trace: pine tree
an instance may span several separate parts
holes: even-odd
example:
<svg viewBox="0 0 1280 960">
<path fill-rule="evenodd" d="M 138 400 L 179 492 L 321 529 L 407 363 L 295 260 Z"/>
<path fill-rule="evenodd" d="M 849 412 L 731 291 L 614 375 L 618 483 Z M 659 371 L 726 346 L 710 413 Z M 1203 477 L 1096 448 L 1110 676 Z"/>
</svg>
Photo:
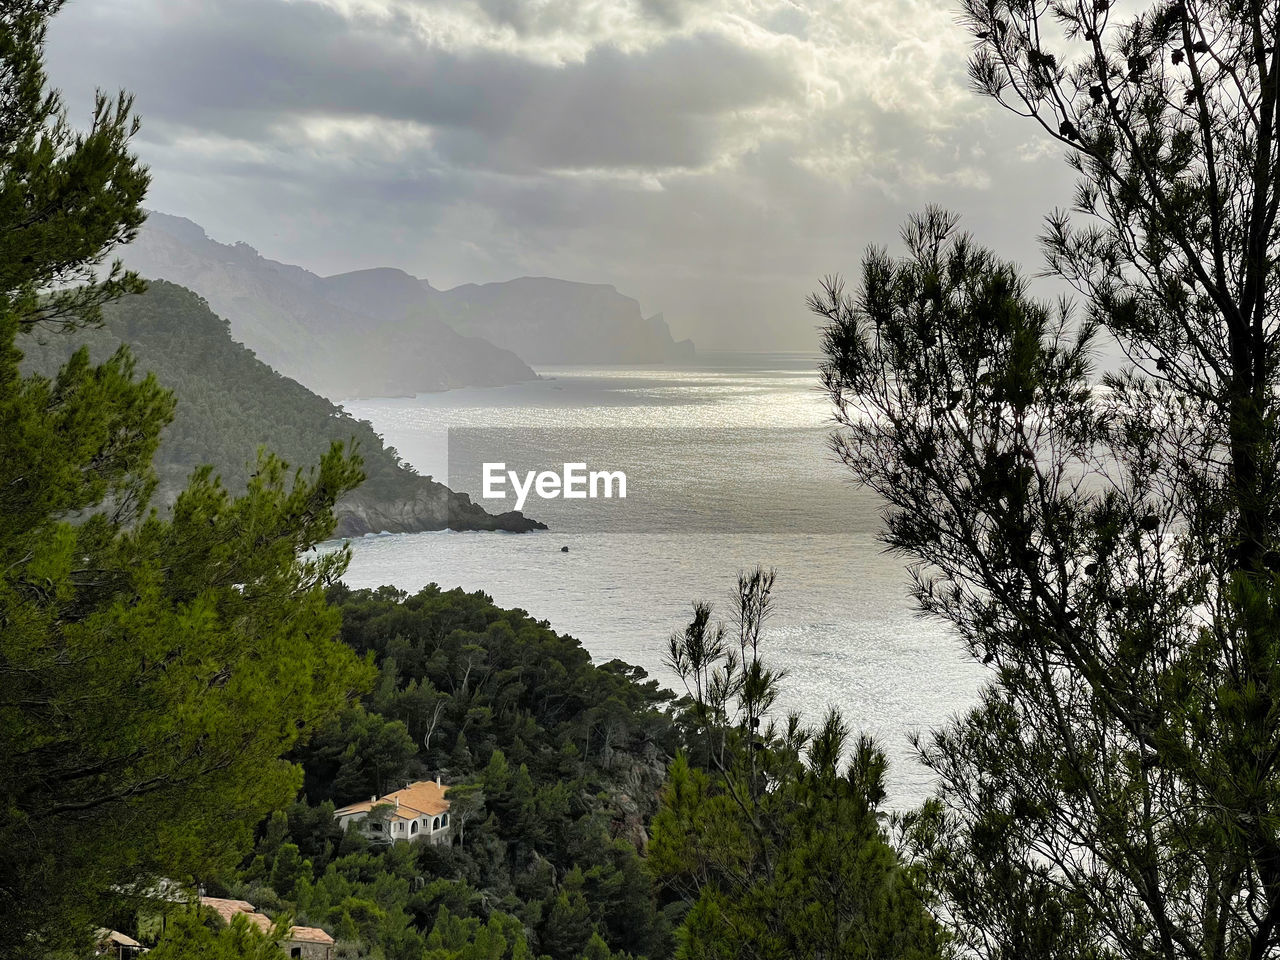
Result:
<svg viewBox="0 0 1280 960">
<path fill-rule="evenodd" d="M 1265 957 L 1280 949 L 1280 473 L 1277 468 L 1278 212 L 1280 208 L 1280 10 L 1257 0 L 1167 0 L 1126 8 L 1101 0 L 964 0 L 964 15 L 978 47 L 970 71 L 978 90 L 1029 119 L 1065 148 L 1079 179 L 1073 212 L 1050 215 L 1043 240 L 1049 268 L 1083 295 L 1083 315 L 1073 329 L 1066 306 L 1034 302 L 1018 272 L 956 233 L 954 220 L 933 211 L 907 228 L 907 257 L 868 254 L 856 295 L 829 283 L 813 304 L 828 319 L 826 381 L 844 429 L 835 448 L 888 505 L 887 542 L 915 562 L 922 608 L 948 621 L 995 674 L 977 709 L 922 746 L 944 789 L 920 824 L 920 844 L 952 917 L 976 954 L 991 957 Z M 1102 330 L 1122 348 L 1128 363 L 1096 382 L 1089 355 Z"/>
<path fill-rule="evenodd" d="M 903 259 L 871 250 L 854 295 L 832 280 L 812 304 L 827 319 L 825 379 L 843 429 L 832 439 L 837 453 L 887 504 L 885 541 L 910 559 L 919 606 L 949 623 L 994 676 L 978 707 L 919 746 L 943 787 L 915 824 L 917 851 L 959 936 L 977 955 L 992 957 L 1263 957 L 1280 947 L 1280 777 L 1280 568 L 1274 402 L 1276 314 L 1263 303 L 1245 346 L 1233 347 L 1232 321 L 1210 307 L 1203 289 L 1164 287 L 1159 274 L 1181 258 L 1171 224 L 1138 223 L 1133 219 L 1072 239 L 1065 225 L 1049 230 L 1050 257 L 1069 257 L 1078 269 L 1094 254 L 1087 317 L 1073 329 L 1068 305 L 1037 302 L 1016 270 L 956 231 L 956 219 L 935 209 L 909 222 Z M 1127 348 L 1135 365 L 1095 382 L 1090 361 L 1100 325 Z M 1071 136 L 1082 152 L 1111 135 L 1105 119 L 1078 119 Z M 1103 182 L 1120 215 L 1146 187 Z M 996 17 L 983 33 L 1011 37 L 1009 21 Z M 1142 103 L 1159 118 L 1159 84 Z M 1158 128 L 1132 160 L 1163 142 Z M 1240 278 L 1253 271 L 1237 248 Z M 1144 70 L 1127 85 L 1146 85 Z"/>
<path fill-rule="evenodd" d="M 549 899 L 539 938 L 541 950 L 556 960 L 576 960 L 587 946 L 595 931 L 590 907 L 583 893 L 584 878 L 581 869 L 575 866 L 563 879 L 560 889 Z"/>
<path fill-rule="evenodd" d="M 710 606 L 698 604 L 690 627 L 672 637 L 669 660 L 690 693 L 688 724 L 696 750 L 678 756 L 670 766 L 660 809 L 653 822 L 648 866 L 664 887 L 682 900 L 688 911 L 677 933 L 677 957 L 693 960 L 741 958 L 838 958 L 850 960 L 925 960 L 942 956 L 946 941 L 929 911 L 918 869 L 900 863 L 880 819 L 885 758 L 866 737 L 853 742 L 838 713 L 831 711 L 818 731 L 806 730 L 796 714 L 780 722 L 770 717 L 782 674 L 769 668 L 760 652 L 761 628 L 770 608 L 773 574 L 758 570 L 740 577 L 734 631 L 714 622 Z"/>
<path fill-rule="evenodd" d="M 118 900 L 147 893 L 159 878 L 197 878 L 239 857 L 261 817 L 292 799 L 300 774 L 280 757 L 298 738 L 338 711 L 370 672 L 337 640 L 337 616 L 324 602 L 323 588 L 343 570 L 344 553 L 298 558 L 333 531 L 333 501 L 360 481 L 359 463 L 335 446 L 312 474 L 291 477 L 285 464 L 264 455 L 246 496 L 233 500 L 206 470 L 197 473 L 167 519 L 146 509 L 153 479 L 149 461 L 174 405 L 153 377 L 138 377 L 126 349 L 96 367 L 81 350 L 51 379 L 21 375 L 22 344 L 34 334 L 95 323 L 101 304 L 140 288 L 139 280 L 105 261 L 140 225 L 147 174 L 128 149 L 135 127 L 129 97 L 99 98 L 88 133 L 71 130 L 58 95 L 48 90 L 41 62 L 46 23 L 62 4 L 48 0 L 19 0 L 0 11 L 0 769 L 0 956 L 42 956 L 68 941 L 82 944 Z"/>
<path fill-rule="evenodd" d="M 146 956 L 155 960 L 190 960 L 197 957 L 201 960 L 285 960 L 286 954 L 277 942 L 288 934 L 290 925 L 285 918 L 279 918 L 270 931 L 262 931 L 243 917 L 234 917 L 231 924 L 224 925 L 220 918 L 205 908 L 203 917 L 198 910 L 179 910 L 167 921 L 165 931 L 157 944 Z"/>
</svg>

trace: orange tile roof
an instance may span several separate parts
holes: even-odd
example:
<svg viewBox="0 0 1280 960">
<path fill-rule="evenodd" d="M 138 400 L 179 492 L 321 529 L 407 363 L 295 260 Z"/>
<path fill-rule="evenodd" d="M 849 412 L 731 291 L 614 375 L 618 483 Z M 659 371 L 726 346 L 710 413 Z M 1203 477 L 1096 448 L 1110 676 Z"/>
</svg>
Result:
<svg viewBox="0 0 1280 960">
<path fill-rule="evenodd" d="M 380 802 L 389 802 L 397 805 L 397 809 L 407 808 L 419 815 L 434 816 L 449 810 L 449 802 L 444 798 L 448 788 L 434 781 L 418 781 L 381 799 Z M 413 818 L 399 815 L 401 819 L 411 819 Z"/>
<path fill-rule="evenodd" d="M 253 904 L 243 900 L 227 899 L 201 896 L 200 901 L 201 905 L 212 908 L 220 915 L 225 922 L 230 923 L 231 919 L 238 913 L 253 914 L 256 909 Z"/>
<path fill-rule="evenodd" d="M 411 820 L 418 816 L 433 816 L 446 812 L 450 803 L 443 797 L 449 788 L 434 781 L 418 781 L 402 789 L 391 793 L 375 801 L 363 801 L 343 807 L 335 811 L 335 816 L 342 816 L 368 812 L 375 806 L 387 804 L 394 808 L 388 819 L 393 820 Z M 410 811 L 409 815 L 398 812 L 402 808 Z"/>
<path fill-rule="evenodd" d="M 123 946 L 136 947 L 141 946 L 136 940 L 118 931 L 106 928 L 99 928 L 97 931 L 98 942 L 102 944 L 109 943 Z"/>
<path fill-rule="evenodd" d="M 330 944 L 334 943 L 333 938 L 323 929 L 312 927 L 300 927 L 296 926 L 291 928 L 290 935 L 290 941 Z"/>
<path fill-rule="evenodd" d="M 244 914 L 248 922 L 255 926 L 264 933 L 270 932 L 274 922 L 268 917 L 260 913 L 254 912 Z"/>
<path fill-rule="evenodd" d="M 361 801 L 335 810 L 335 816 L 339 816 L 370 811 L 375 804 L 375 801 Z"/>
<path fill-rule="evenodd" d="M 240 900 L 206 897 L 201 897 L 200 901 L 203 906 L 210 907 L 218 913 L 226 924 L 230 924 L 235 916 L 243 915 L 248 922 L 264 932 L 269 932 L 272 926 L 271 919 L 260 913 L 256 912 L 254 905 L 246 901 Z"/>
<path fill-rule="evenodd" d="M 228 925 L 236 915 L 242 915 L 252 924 L 265 933 L 270 931 L 273 924 L 270 918 L 256 911 L 254 905 L 246 901 L 240 900 L 206 897 L 200 897 L 201 904 L 215 910 Z M 289 941 L 329 944 L 335 943 L 333 938 L 321 928 L 294 926 L 290 928 Z"/>
</svg>

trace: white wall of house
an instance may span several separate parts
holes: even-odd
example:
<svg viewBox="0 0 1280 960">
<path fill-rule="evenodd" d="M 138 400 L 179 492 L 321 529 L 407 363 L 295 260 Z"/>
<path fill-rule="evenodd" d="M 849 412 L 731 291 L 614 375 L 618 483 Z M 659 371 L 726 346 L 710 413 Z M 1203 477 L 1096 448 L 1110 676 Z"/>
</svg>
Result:
<svg viewBox="0 0 1280 960">
<path fill-rule="evenodd" d="M 381 823 L 381 830 L 376 829 L 380 824 L 367 824 L 368 814 L 363 811 L 336 817 L 343 830 L 349 829 L 354 825 L 373 840 L 384 840 L 417 842 L 425 840 L 437 844 L 447 843 L 449 835 L 449 816 L 447 811 L 435 816 L 423 816 L 410 820 L 388 820 Z"/>
</svg>

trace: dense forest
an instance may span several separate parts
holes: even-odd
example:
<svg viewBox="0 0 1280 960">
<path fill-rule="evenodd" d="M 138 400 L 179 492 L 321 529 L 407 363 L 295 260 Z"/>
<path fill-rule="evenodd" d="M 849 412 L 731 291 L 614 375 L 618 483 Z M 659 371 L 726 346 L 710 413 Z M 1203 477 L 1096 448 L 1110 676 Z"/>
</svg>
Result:
<svg viewBox="0 0 1280 960">
<path fill-rule="evenodd" d="M 772 955 L 788 955 L 812 936 L 807 927 L 840 924 L 840 900 L 823 919 L 804 915 L 805 885 L 822 876 L 820 848 L 839 835 L 846 850 L 863 852 L 848 865 L 849 901 L 869 950 L 846 951 L 842 956 L 937 956 L 938 934 L 915 898 L 912 876 L 899 868 L 866 792 L 872 785 L 834 774 L 841 746 L 826 740 L 832 779 L 805 776 L 794 750 L 806 735 L 795 725 L 759 731 L 751 758 L 772 763 L 780 791 L 754 808 L 763 848 L 741 833 L 747 813 L 728 800 L 745 718 L 711 717 L 695 698 L 676 698 L 639 669 L 616 660 L 596 666 L 580 643 L 519 611 L 497 608 L 485 595 L 429 586 L 412 597 L 392 588 L 353 591 L 339 584 L 327 599 L 342 615 L 342 639 L 359 655 L 372 657 L 379 675 L 371 690 L 290 755 L 305 773 L 300 797 L 261 824 L 253 850 L 237 868 L 201 879 L 208 894 L 249 901 L 271 916 L 330 930 L 338 958 L 549 958 L 672 957 L 680 943 L 722 934 L 707 927 L 705 912 L 686 919 L 692 904 L 716 904 L 723 915 L 757 915 L 751 935 L 775 913 L 794 928 L 779 936 Z M 361 832 L 340 830 L 333 810 L 429 776 L 448 783 L 454 830 L 451 844 L 371 844 Z M 813 876 L 792 876 L 779 886 L 761 871 L 771 851 Z M 841 792 L 844 800 L 802 816 L 816 789 Z M 753 887 L 759 902 L 732 900 L 739 887 Z M 656 816 L 658 856 L 647 856 Z M 160 940 L 161 948 L 186 929 L 180 925 Z M 669 762 L 680 758 L 664 793 Z M 119 923 L 136 930 L 136 918 L 126 915 Z"/>
<path fill-rule="evenodd" d="M 616 661 L 596 667 L 580 644 L 519 612 L 497 608 L 483 595 L 427 588 L 411 597 L 389 588 L 354 592 L 337 585 L 329 598 L 343 613 L 342 639 L 360 653 L 373 655 L 379 678 L 373 690 L 293 754 L 306 775 L 299 801 L 266 824 L 249 861 L 219 882 L 218 891 L 332 930 L 342 955 L 416 959 L 427 946 L 456 945 L 457 929 L 484 938 L 501 929 L 509 957 L 526 949 L 562 960 L 610 956 L 609 950 L 647 956 L 669 955 L 671 920 L 660 911 L 640 853 L 676 736 L 665 707 L 672 697 L 636 669 Z M 455 785 L 449 793 L 456 837 L 449 847 L 424 844 L 370 847 L 361 834 L 339 832 L 332 810 L 429 775 Z"/>
<path fill-rule="evenodd" d="M 311 465 L 334 442 L 353 443 L 363 461 L 366 482 L 339 502 L 337 534 L 346 536 L 386 530 L 396 532 L 443 528 L 524 530 L 536 525 L 515 514 L 492 516 L 466 498 L 427 477 L 419 476 L 389 448 L 367 422 L 356 420 L 331 402 L 272 369 L 231 338 L 228 321 L 214 314 L 202 298 L 186 289 L 163 281 L 152 281 L 145 293 L 128 296 L 106 307 L 100 328 L 48 333 L 24 340 L 25 370 L 52 376 L 76 348 L 86 344 L 94 361 L 101 362 L 127 344 L 140 368 L 151 372 L 179 398 L 174 419 L 164 431 L 154 464 L 160 480 L 158 499 L 170 504 L 196 469 L 209 463 L 231 491 L 244 490 L 257 465 L 257 451 L 263 446 L 293 465 Z"/>
<path fill-rule="evenodd" d="M 832 451 L 883 503 L 883 542 L 907 559 L 919 610 L 948 624 L 991 678 L 972 708 L 916 741 L 937 788 L 920 809 L 887 815 L 884 755 L 839 716 L 778 715 L 786 652 L 769 650 L 773 572 L 744 571 L 725 615 L 700 602 L 664 645 L 676 695 L 619 661 L 596 665 L 578 641 L 478 593 L 350 589 L 341 583 L 351 551 L 317 551 L 365 489 L 390 497 L 409 476 L 369 431 L 229 346 L 226 327 L 187 291 L 145 283 L 109 258 L 138 235 L 150 176 L 130 146 L 138 129 L 130 96 L 98 94 L 88 130 L 76 131 L 42 64 L 47 27 L 61 0 L 15 0 L 0 9 L 0 776 L 0 957 L 84 959 L 105 924 L 148 943 L 153 960 L 282 960 L 281 935 L 295 921 L 332 930 L 341 960 L 662 960 L 941 960 L 1272 958 L 1280 946 L 1280 300 L 1280 45 L 1274 4 L 1155 2 L 1119 16 L 1109 3 L 962 0 L 962 14 L 976 44 L 970 79 L 1066 148 L 1081 181 L 1076 214 L 1051 214 L 1043 238 L 1049 269 L 1086 299 L 1086 314 L 1033 297 L 1023 271 L 976 244 L 946 211 L 929 207 L 903 227 L 904 256 L 869 248 L 856 290 L 831 277 L 809 302 L 823 324 L 822 383 L 836 415 Z M 427 775 L 448 782 L 449 843 L 375 845 L 335 827 L 334 808 Z M 193 903 L 195 890 L 244 898 L 269 915 L 265 932 L 237 915 L 228 924 Z M 1092 361 L 1104 331 L 1126 351 L 1127 366 L 1098 376 Z M 162 439 L 159 477 L 172 501 L 152 511 Z M 288 459 L 246 450 L 266 440 Z"/>
</svg>

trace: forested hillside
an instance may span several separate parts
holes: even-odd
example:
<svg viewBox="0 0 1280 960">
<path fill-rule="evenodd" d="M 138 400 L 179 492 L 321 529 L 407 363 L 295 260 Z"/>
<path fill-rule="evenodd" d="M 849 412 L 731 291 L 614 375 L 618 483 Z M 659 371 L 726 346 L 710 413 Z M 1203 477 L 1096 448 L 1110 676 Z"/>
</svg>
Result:
<svg viewBox="0 0 1280 960">
<path fill-rule="evenodd" d="M 601 960 L 615 954 L 669 956 L 672 927 L 643 863 L 647 821 L 655 812 L 668 758 L 678 746 L 675 724 L 663 707 L 672 697 L 636 668 L 615 661 L 596 667 L 580 643 L 519 611 L 497 608 L 486 596 L 428 587 L 413 597 L 390 588 L 353 592 L 339 584 L 328 598 L 343 614 L 342 638 L 359 653 L 372 655 L 380 671 L 374 690 L 294 754 L 306 774 L 300 801 L 265 824 L 254 852 L 240 870 L 211 883 L 211 890 L 324 927 L 336 936 L 340 955 L 408 960 L 427 957 L 533 957 Z M 429 774 L 455 785 L 449 792 L 455 835 L 454 845 L 404 844 L 371 848 L 360 834 L 339 832 L 332 810 Z"/>
<path fill-rule="evenodd" d="M 75 331 L 74 336 L 53 332 L 23 342 L 26 370 L 52 376 L 75 348 L 85 343 L 98 363 L 127 343 L 140 370 L 153 372 L 162 385 L 176 392 L 177 406 L 173 422 L 165 429 L 155 463 L 160 479 L 159 500 L 171 503 L 194 470 L 207 463 L 231 490 L 243 490 L 255 468 L 260 445 L 297 467 L 315 463 L 334 441 L 356 441 L 368 480 L 338 503 L 338 535 L 451 528 L 525 530 L 537 525 L 518 514 L 490 515 L 467 498 L 404 465 L 366 422 L 353 419 L 334 404 L 267 366 L 245 347 L 233 341 L 227 321 L 215 314 L 201 297 L 182 287 L 155 280 L 144 294 L 130 296 L 106 308 L 102 328 Z"/>
<path fill-rule="evenodd" d="M 883 756 L 864 740 L 854 746 L 834 714 L 816 731 L 768 715 L 779 675 L 757 661 L 749 640 L 746 660 L 735 658 L 708 605 L 699 605 L 690 627 L 673 637 L 685 664 L 720 682 L 678 702 L 641 670 L 616 660 L 596 666 L 580 643 L 519 610 L 497 608 L 486 595 L 428 586 L 414 596 L 391 587 L 354 591 L 338 583 L 327 599 L 342 614 L 342 640 L 378 667 L 374 687 L 291 754 L 305 774 L 299 799 L 261 824 L 253 850 L 237 868 L 203 880 L 212 895 L 246 900 L 276 919 L 322 927 L 334 935 L 337 960 L 607 960 L 626 957 L 788 957 L 939 960 L 945 939 L 923 905 L 916 873 L 902 867 L 886 839 L 877 805 L 883 794 Z M 449 785 L 450 843 L 371 844 L 359 831 L 342 832 L 333 811 L 427 777 Z M 744 595 L 768 576 L 759 571 L 742 579 Z M 168 952 L 176 934 L 159 941 Z"/>
</svg>

